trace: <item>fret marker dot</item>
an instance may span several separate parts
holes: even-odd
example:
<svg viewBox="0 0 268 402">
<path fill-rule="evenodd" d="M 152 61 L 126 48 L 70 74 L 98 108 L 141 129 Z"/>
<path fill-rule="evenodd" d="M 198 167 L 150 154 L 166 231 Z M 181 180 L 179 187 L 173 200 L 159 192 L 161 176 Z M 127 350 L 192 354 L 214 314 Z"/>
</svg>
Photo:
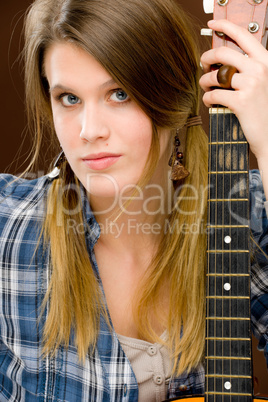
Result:
<svg viewBox="0 0 268 402">
<path fill-rule="evenodd" d="M 226 283 L 224 284 L 224 288 L 226 291 L 230 291 L 231 287 L 230 283 Z"/>
<path fill-rule="evenodd" d="M 231 388 L 231 383 L 227 381 L 227 382 L 224 383 L 224 387 L 226 390 L 230 390 Z"/>
<path fill-rule="evenodd" d="M 224 242 L 228 244 L 231 243 L 232 240 L 230 236 L 225 236 L 224 241 Z"/>
</svg>

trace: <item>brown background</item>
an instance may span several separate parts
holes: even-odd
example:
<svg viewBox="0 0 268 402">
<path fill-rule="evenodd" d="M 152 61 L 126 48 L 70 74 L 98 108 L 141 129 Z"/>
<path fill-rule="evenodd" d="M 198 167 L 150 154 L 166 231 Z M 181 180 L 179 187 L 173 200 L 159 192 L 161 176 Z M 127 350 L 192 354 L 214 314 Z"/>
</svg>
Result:
<svg viewBox="0 0 268 402">
<path fill-rule="evenodd" d="M 1 0 L 0 9 L 0 82 L 1 93 L 0 100 L 1 134 L 1 145 L 0 172 L 20 173 L 25 165 L 24 161 L 29 153 L 31 147 L 29 138 L 25 136 L 26 130 L 26 123 L 24 106 L 23 83 L 23 67 L 19 60 L 19 55 L 23 45 L 22 30 L 24 12 L 30 4 L 32 0 L 11 0 L 7 1 Z M 254 368 L 254 373 L 259 382 L 259 391 L 268 395 L 268 377 L 264 358 L 262 353 L 256 350 L 256 340 L 253 340 L 254 348 L 253 358 Z M 205 27 L 207 21 L 211 16 L 204 15 L 202 4 L 202 0 L 180 0 L 180 2 L 195 18 L 198 25 Z M 208 115 L 207 111 L 203 106 L 202 113 L 205 123 L 205 128 L 208 128 Z M 251 166 L 255 166 L 254 160 Z M 207 42 L 203 39 L 203 43 Z"/>
</svg>

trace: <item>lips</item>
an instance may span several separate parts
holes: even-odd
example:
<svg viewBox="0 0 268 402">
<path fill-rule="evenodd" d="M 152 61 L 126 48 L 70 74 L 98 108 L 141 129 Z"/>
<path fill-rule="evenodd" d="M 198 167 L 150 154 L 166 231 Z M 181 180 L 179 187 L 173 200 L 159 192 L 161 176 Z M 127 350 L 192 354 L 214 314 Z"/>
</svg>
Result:
<svg viewBox="0 0 268 402">
<path fill-rule="evenodd" d="M 95 170 L 103 170 L 108 168 L 114 164 L 121 158 L 120 154 L 103 153 L 100 153 L 96 154 L 92 154 L 82 158 L 84 162 L 90 169 Z"/>
</svg>

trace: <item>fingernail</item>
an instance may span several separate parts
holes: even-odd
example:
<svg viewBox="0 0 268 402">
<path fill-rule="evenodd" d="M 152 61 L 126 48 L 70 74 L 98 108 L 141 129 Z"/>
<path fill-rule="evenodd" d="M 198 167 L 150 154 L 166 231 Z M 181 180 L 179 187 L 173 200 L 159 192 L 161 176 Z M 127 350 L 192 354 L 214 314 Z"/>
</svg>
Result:
<svg viewBox="0 0 268 402">
<path fill-rule="evenodd" d="M 210 20 L 209 19 L 208 24 L 212 24 L 216 22 L 216 20 Z"/>
</svg>

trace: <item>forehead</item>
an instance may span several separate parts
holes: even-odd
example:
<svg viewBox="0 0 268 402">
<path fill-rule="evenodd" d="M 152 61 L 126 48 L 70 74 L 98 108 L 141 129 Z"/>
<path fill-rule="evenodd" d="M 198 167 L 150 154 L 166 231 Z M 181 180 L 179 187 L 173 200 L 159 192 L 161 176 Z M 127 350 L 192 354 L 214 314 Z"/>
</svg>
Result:
<svg viewBox="0 0 268 402">
<path fill-rule="evenodd" d="M 80 84 L 84 79 L 84 85 L 91 82 L 99 85 L 108 80 L 111 80 L 111 76 L 95 58 L 84 50 L 73 44 L 68 42 L 59 42 L 51 45 L 47 50 L 44 57 L 44 71 L 50 85 L 53 86 L 57 84 L 66 85 L 71 82 L 73 85 Z"/>
</svg>

